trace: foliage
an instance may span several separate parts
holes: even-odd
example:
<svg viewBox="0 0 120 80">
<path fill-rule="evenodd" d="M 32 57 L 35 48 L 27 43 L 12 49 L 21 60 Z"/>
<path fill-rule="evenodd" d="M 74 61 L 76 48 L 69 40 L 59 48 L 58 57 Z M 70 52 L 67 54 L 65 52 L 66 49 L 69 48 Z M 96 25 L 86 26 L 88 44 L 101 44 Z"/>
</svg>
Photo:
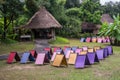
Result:
<svg viewBox="0 0 120 80">
<path fill-rule="evenodd" d="M 79 8 L 75 7 L 74 8 L 70 8 L 66 10 L 66 15 L 69 16 L 75 17 L 78 18 L 80 17 L 82 13 Z"/>
<path fill-rule="evenodd" d="M 87 22 L 91 22 L 95 24 L 99 24 L 100 22 L 101 14 L 102 12 L 100 10 L 100 4 L 97 0 L 97 2 L 93 2 L 92 0 L 84 0 L 82 4 L 81 5 L 80 10 L 82 13 L 80 17 L 82 21 Z"/>
<path fill-rule="evenodd" d="M 26 8 L 28 9 L 28 13 L 30 17 L 39 9 L 39 7 L 36 3 L 35 0 L 26 0 Z"/>
<path fill-rule="evenodd" d="M 66 25 L 62 27 L 62 30 L 61 28 L 58 32 L 58 30 L 56 31 L 58 35 L 65 37 L 72 38 L 79 38 L 79 35 L 81 31 L 80 25 L 80 21 L 74 18 L 70 18 L 70 20 L 69 20 L 67 25 L 66 23 Z"/>
<path fill-rule="evenodd" d="M 13 32 L 13 29 L 12 24 L 9 24 L 9 25 L 7 28 L 6 36 L 8 41 L 8 37 L 10 39 L 15 39 L 17 35 L 17 34 Z M 4 18 L 2 18 L 4 17 L 0 18 L 0 23 L 1 27 L 0 28 L 0 32 L 1 36 L 0 39 L 4 39 L 2 37 L 2 35 L 4 31 L 4 25 L 3 27 L 4 23 L 4 19 L 3 21 Z"/>
<path fill-rule="evenodd" d="M 23 4 L 24 3 L 20 2 L 20 0 L 4 0 L 4 2 L 2 3 L 0 3 L 0 14 L 2 15 L 3 19 L 3 23 L 2 28 L 3 26 L 2 30 L 1 34 L 2 32 L 2 38 L 5 39 L 7 34 L 9 31 L 9 29 L 8 28 L 11 24 L 13 28 L 14 26 L 14 21 L 19 15 L 20 14 L 22 13 L 23 9 Z"/>
<path fill-rule="evenodd" d="M 0 14 L 0 34 L 4 33 L 3 32 L 3 28 L 4 22 L 3 23 L 4 19 Z"/>
<path fill-rule="evenodd" d="M 20 15 L 16 20 L 15 22 L 16 26 L 17 27 L 18 27 L 25 24 L 26 22 L 27 24 L 28 18 L 28 17 L 25 13 L 24 15 Z"/>
<path fill-rule="evenodd" d="M 50 4 L 53 4 L 49 7 L 48 8 L 48 9 L 52 14 L 59 22 L 63 27 L 62 29 L 58 31 L 59 30 L 56 31 L 58 35 L 66 37 L 66 36 L 69 37 L 75 37 L 77 33 L 76 34 L 76 30 L 77 32 L 81 32 L 79 30 L 77 31 L 77 28 L 79 28 L 80 28 L 80 20 L 77 16 L 75 17 L 76 16 L 73 17 L 69 15 L 69 12 L 71 11 L 67 10 L 69 11 L 65 10 L 64 6 L 66 1 L 67 0 L 60 0 L 62 1 L 58 0 L 60 1 L 54 0 L 50 0 Z"/>
<path fill-rule="evenodd" d="M 101 11 L 102 9 L 103 13 L 107 13 L 111 15 L 112 18 L 114 14 L 115 15 L 118 15 L 116 14 L 120 13 L 120 2 L 116 2 L 116 3 L 109 1 L 111 2 L 108 2 L 104 5 L 101 7 Z"/>
<path fill-rule="evenodd" d="M 55 44 L 68 44 L 69 42 L 70 41 L 66 38 L 62 38 L 64 37 L 57 36 L 56 39 L 57 40 L 53 40 L 48 43 Z"/>
<path fill-rule="evenodd" d="M 65 14 L 67 17 L 66 16 L 67 21 L 65 25 L 63 25 L 63 27 L 59 32 L 58 31 L 59 35 L 66 37 L 76 37 L 76 38 L 80 36 L 78 36 L 81 30 L 80 26 L 81 22 L 80 17 L 79 19 L 80 11 L 79 13 L 79 8 L 69 8 L 71 9 L 67 9 L 65 12 Z"/>
<path fill-rule="evenodd" d="M 67 25 L 65 26 L 68 26 L 69 31 L 68 29 L 69 35 L 68 36 L 72 38 L 78 38 L 79 36 L 80 31 L 81 33 L 81 28 L 80 27 L 81 21 L 79 19 L 75 18 L 70 18 L 70 19 Z M 66 32 L 67 32 L 67 31 L 66 30 Z M 66 37 L 67 37 L 67 36 L 66 35 Z"/>
<path fill-rule="evenodd" d="M 66 0 L 66 2 L 65 7 L 68 8 L 79 7 L 80 5 L 80 0 Z"/>
<path fill-rule="evenodd" d="M 80 36 L 81 28 L 81 24 L 82 20 L 84 22 L 90 22 L 96 24 L 100 24 L 101 13 L 103 12 L 100 11 L 100 7 L 99 0 L 96 1 L 92 0 L 85 0 L 81 2 L 83 3 L 78 7 L 76 7 L 70 8 L 69 6 L 69 8 L 65 10 L 65 14 L 69 17 L 68 18 L 67 24 L 64 25 L 62 31 L 59 33 L 63 35 L 61 36 L 68 37 L 72 37 L 79 38 Z M 70 0 L 66 0 L 69 2 L 70 4 Z M 66 3 L 67 5 L 67 2 Z"/>
<path fill-rule="evenodd" d="M 65 16 L 65 11 L 64 7 L 65 3 L 66 0 L 62 0 L 58 2 L 58 0 L 50 0 L 50 2 L 51 6 L 47 8 L 50 12 L 51 14 L 52 12 L 52 14 L 58 21 L 58 23 L 59 21 L 61 25 L 65 25 L 67 23 L 68 19 L 66 15 Z"/>
<path fill-rule="evenodd" d="M 114 23 L 109 24 L 105 23 L 103 23 L 101 29 L 99 33 L 101 35 L 108 36 L 112 39 L 113 37 L 115 39 L 113 44 L 118 45 L 120 45 L 119 41 L 120 43 L 120 15 L 118 13 L 117 17 L 113 16 L 114 19 Z M 112 44 L 112 41 L 111 42 Z"/>
<path fill-rule="evenodd" d="M 47 8 L 51 6 L 52 4 L 51 5 L 50 0 L 34 0 L 36 6 L 39 8 L 42 6 L 45 6 Z"/>
</svg>

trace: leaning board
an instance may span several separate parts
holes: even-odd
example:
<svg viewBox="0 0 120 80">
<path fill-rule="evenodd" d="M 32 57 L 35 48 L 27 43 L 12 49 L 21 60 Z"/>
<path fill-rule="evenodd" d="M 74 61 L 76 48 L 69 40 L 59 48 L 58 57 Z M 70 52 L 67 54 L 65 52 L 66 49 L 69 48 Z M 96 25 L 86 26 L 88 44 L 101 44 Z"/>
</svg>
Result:
<svg viewBox="0 0 120 80">
<path fill-rule="evenodd" d="M 68 60 L 68 64 L 75 64 L 76 59 L 77 55 L 76 53 L 70 53 L 70 56 Z"/>
<path fill-rule="evenodd" d="M 39 53 L 36 59 L 35 64 L 44 64 L 45 57 L 45 53 Z"/>
<path fill-rule="evenodd" d="M 54 60 L 52 65 L 55 66 L 60 66 L 63 58 L 64 56 L 65 55 L 57 54 L 56 55 L 56 56 Z"/>
<path fill-rule="evenodd" d="M 63 66 L 67 66 L 67 63 L 64 55 L 62 54 L 56 54 L 56 56 L 52 64 L 52 66 L 58 66 L 56 67 Z"/>
</svg>

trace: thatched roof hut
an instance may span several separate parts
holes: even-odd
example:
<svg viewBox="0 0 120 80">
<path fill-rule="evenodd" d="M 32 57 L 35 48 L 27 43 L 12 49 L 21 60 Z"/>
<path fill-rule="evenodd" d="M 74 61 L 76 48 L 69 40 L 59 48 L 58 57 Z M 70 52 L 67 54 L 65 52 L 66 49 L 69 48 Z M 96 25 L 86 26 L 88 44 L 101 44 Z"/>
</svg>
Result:
<svg viewBox="0 0 120 80">
<path fill-rule="evenodd" d="M 113 23 L 114 20 L 112 18 L 109 14 L 103 14 L 101 20 L 102 23 L 105 22 L 109 23 Z"/>
<path fill-rule="evenodd" d="M 48 35 L 48 32 L 50 32 L 50 34 L 52 37 L 53 39 L 55 36 L 55 32 L 54 28 L 61 28 L 62 27 L 56 19 L 47 11 L 45 7 L 42 7 L 39 9 L 40 10 L 36 12 L 28 22 L 27 24 L 22 27 L 23 28 L 27 29 L 31 29 L 33 32 L 35 36 L 39 37 L 41 35 Z"/>
<path fill-rule="evenodd" d="M 43 28 L 41 29 L 46 28 L 60 28 L 61 26 L 57 20 L 47 11 L 45 7 L 43 7 L 39 9 L 40 10 L 36 12 L 28 22 L 25 26 L 22 26 L 25 28 L 34 29 Z"/>
</svg>

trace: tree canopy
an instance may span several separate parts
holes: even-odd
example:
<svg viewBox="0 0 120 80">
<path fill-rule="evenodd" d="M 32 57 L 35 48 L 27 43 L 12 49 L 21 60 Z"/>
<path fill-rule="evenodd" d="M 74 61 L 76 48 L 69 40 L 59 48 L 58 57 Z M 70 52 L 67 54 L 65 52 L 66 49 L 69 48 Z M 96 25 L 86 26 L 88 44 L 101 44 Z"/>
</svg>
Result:
<svg viewBox="0 0 120 80">
<path fill-rule="evenodd" d="M 80 16 L 81 20 L 85 22 L 91 22 L 92 23 L 99 24 L 100 22 L 101 15 L 102 11 L 100 11 L 100 5 L 99 1 L 89 0 L 84 0 L 81 5 L 80 9 L 82 13 Z"/>
<path fill-rule="evenodd" d="M 118 15 L 116 14 L 120 13 L 120 2 L 112 3 L 114 2 L 109 2 L 107 3 L 101 7 L 104 14 L 105 13 L 112 15 L 110 16 L 113 17 L 113 15 Z"/>
<path fill-rule="evenodd" d="M 18 0 L 5 0 L 1 2 L 0 5 L 0 10 L 1 18 L 3 18 L 3 22 L 0 22 L 4 24 L 2 24 L 0 30 L 1 28 L 2 32 L 1 35 L 2 33 L 2 38 L 5 39 L 6 37 L 7 32 L 9 32 L 8 26 L 9 27 L 11 23 L 12 27 L 14 24 L 14 22 L 13 22 L 19 15 L 20 14 L 22 13 L 23 9 L 23 3 L 22 3 Z"/>
</svg>

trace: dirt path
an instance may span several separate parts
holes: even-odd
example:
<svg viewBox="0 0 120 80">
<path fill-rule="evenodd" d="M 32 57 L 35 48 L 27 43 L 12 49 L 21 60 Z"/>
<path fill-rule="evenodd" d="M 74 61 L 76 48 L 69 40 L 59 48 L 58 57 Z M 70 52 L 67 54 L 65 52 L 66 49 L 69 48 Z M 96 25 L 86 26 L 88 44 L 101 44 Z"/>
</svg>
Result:
<svg viewBox="0 0 120 80">
<path fill-rule="evenodd" d="M 42 51 L 45 47 L 50 47 L 49 42 L 48 44 L 48 40 L 44 40 L 43 38 L 42 40 L 38 39 L 40 40 L 35 40 L 35 50 L 38 52 Z"/>
</svg>

